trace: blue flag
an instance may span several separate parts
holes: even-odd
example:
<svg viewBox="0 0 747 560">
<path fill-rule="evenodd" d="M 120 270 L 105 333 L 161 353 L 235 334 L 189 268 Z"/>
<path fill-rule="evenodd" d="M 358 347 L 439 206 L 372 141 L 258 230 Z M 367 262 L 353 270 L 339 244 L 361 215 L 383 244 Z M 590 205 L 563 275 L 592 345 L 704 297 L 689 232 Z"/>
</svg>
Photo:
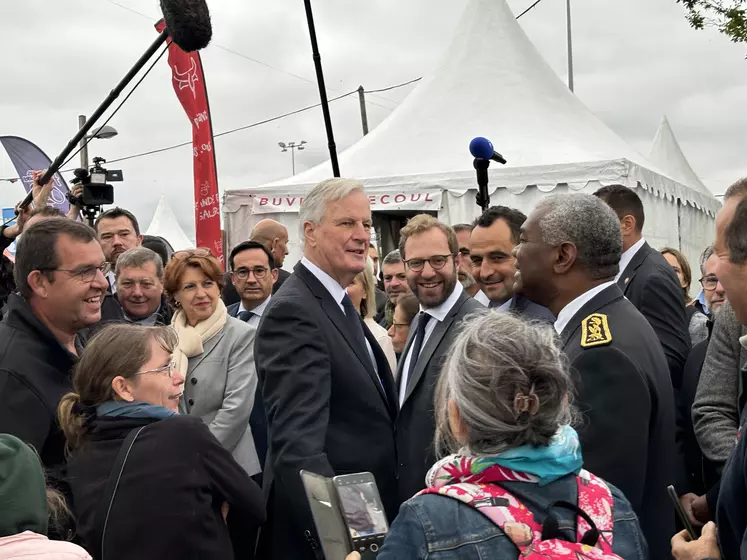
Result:
<svg viewBox="0 0 747 560">
<path fill-rule="evenodd" d="M 15 136 L 0 136 L 0 140 L 23 183 L 26 193 L 31 191 L 33 183 L 31 170 L 46 170 L 51 164 L 51 159 L 38 147 L 26 139 Z M 54 177 L 54 187 L 48 199 L 48 205 L 56 207 L 65 214 L 70 210 L 66 195 L 69 191 L 67 184 L 59 172 Z"/>
</svg>

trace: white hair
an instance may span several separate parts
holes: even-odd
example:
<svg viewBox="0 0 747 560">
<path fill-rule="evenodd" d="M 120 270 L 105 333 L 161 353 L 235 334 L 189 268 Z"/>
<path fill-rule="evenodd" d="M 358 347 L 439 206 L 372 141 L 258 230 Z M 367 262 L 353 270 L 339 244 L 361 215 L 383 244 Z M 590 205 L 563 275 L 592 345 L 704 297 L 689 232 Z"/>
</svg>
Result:
<svg viewBox="0 0 747 560">
<path fill-rule="evenodd" d="M 299 211 L 299 217 L 300 225 L 299 238 L 303 244 L 305 240 L 304 223 L 309 222 L 315 224 L 320 224 L 326 211 L 327 203 L 342 200 L 352 193 L 357 191 L 364 192 L 364 185 L 358 181 L 342 178 L 332 178 L 315 185 L 305 197 Z"/>
</svg>

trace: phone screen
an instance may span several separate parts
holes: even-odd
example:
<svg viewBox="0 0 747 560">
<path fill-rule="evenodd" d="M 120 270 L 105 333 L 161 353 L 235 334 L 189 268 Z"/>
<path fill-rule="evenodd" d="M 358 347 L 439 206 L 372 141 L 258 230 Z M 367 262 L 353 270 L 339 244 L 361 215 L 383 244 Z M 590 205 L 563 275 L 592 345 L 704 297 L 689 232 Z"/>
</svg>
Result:
<svg viewBox="0 0 747 560">
<path fill-rule="evenodd" d="M 350 534 L 353 539 L 388 533 L 388 525 L 386 515 L 377 490 L 373 482 L 358 482 L 347 485 L 338 485 L 337 490 L 343 512 Z"/>
<path fill-rule="evenodd" d="M 301 476 L 310 505 L 315 524 L 326 560 L 343 560 L 352 550 L 345 526 L 334 495 L 335 489 L 330 479 L 301 470 Z"/>
</svg>

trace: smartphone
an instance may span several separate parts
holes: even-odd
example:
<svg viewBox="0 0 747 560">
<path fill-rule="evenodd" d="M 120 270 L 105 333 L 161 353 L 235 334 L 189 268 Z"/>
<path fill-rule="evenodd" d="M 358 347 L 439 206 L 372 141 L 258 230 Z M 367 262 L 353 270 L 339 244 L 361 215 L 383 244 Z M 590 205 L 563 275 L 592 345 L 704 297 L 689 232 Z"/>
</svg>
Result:
<svg viewBox="0 0 747 560">
<path fill-rule="evenodd" d="M 332 479 L 338 495 L 341 511 L 353 545 L 353 549 L 359 552 L 363 558 L 375 558 L 376 554 L 381 547 L 389 529 L 385 511 L 373 475 L 367 472 L 337 476 Z"/>
<path fill-rule="evenodd" d="M 388 523 L 374 478 L 371 473 L 359 473 L 328 478 L 302 469 L 300 474 L 311 508 L 312 515 L 326 560 L 344 560 L 351 551 L 358 551 L 364 560 L 374 560 L 388 531 Z"/>
<path fill-rule="evenodd" d="M 674 486 L 670 485 L 666 488 L 670 498 L 674 506 L 678 516 L 682 524 L 687 530 L 691 540 L 697 540 L 698 537 L 680 502 Z"/>
</svg>

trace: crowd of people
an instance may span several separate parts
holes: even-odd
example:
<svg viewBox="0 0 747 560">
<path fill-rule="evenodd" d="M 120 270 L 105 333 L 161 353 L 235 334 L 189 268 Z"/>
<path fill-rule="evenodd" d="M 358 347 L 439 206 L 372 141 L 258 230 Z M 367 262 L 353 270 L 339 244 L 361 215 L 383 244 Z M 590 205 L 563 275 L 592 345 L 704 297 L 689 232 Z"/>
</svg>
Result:
<svg viewBox="0 0 747 560">
<path fill-rule="evenodd" d="M 284 269 L 290 234 L 282 224 L 265 218 L 220 262 L 207 247 L 173 252 L 164 240 L 143 238 L 135 215 L 119 207 L 100 213 L 93 228 L 46 205 L 50 186 L 34 185 L 34 207 L 20 210 L 16 224 L 0 228 L 0 247 L 17 239 L 15 264 L 4 259 L 0 278 L 0 558 L 132 559 L 195 558 L 321 559 L 322 541 L 299 472 L 330 476 L 367 472 L 373 475 L 389 530 L 378 555 L 381 559 L 512 558 L 532 552 L 545 558 L 747 559 L 747 442 L 739 437 L 747 398 L 743 370 L 747 357 L 747 178 L 729 187 L 716 220 L 715 241 L 692 267 L 675 247 L 652 248 L 644 238 L 645 209 L 636 191 L 620 185 L 605 186 L 593 194 L 547 195 L 527 214 L 504 206 L 489 207 L 471 224 L 447 225 L 428 213 L 412 217 L 399 233 L 398 249 L 382 255 L 373 243 L 370 201 L 357 181 L 333 178 L 310 189 L 300 209 L 302 260 Z M 683 531 L 667 489 L 671 484 L 698 539 Z M 693 272 L 700 276 L 698 294 L 692 294 Z"/>
</svg>

